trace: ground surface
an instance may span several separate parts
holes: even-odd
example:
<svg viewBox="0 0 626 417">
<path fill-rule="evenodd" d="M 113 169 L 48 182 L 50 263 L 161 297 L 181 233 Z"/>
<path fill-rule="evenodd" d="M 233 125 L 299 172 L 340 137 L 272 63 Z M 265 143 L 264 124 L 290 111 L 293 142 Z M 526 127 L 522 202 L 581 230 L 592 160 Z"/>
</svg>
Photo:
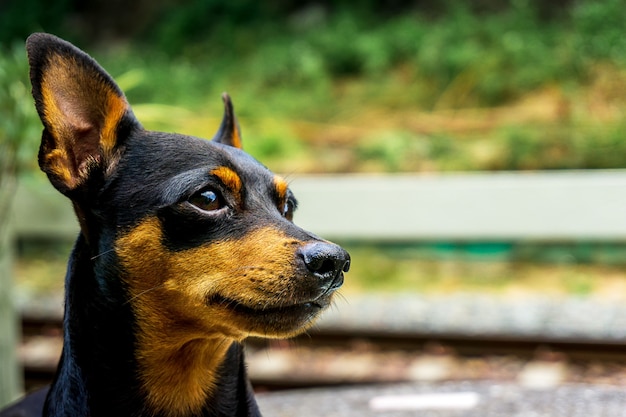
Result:
<svg viewBox="0 0 626 417">
<path fill-rule="evenodd" d="M 414 416 L 427 417 L 606 417 L 626 416 L 626 389 L 607 386 L 570 385 L 548 390 L 528 390 L 515 385 L 486 382 L 474 383 L 463 383 L 387 385 L 381 386 L 301 391 L 267 394 L 258 397 L 261 409 L 267 416 L 282 417 L 293 416 L 306 417 L 310 416 L 343 417 L 359 416 L 394 417 Z"/>
</svg>

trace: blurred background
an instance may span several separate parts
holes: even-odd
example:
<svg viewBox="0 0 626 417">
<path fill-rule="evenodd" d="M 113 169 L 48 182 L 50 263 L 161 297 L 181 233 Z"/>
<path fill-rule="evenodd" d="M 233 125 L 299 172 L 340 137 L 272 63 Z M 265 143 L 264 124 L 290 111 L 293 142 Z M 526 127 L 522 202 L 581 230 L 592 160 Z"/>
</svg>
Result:
<svg viewBox="0 0 626 417">
<path fill-rule="evenodd" d="M 404 380 L 501 379 L 541 385 L 577 381 L 624 382 L 625 371 L 613 346 L 621 346 L 626 315 L 621 305 L 626 297 L 626 238 L 624 222 L 602 225 L 603 205 L 622 206 L 626 157 L 626 0 L 558 0 L 479 0 L 471 2 L 423 0 L 253 1 L 181 0 L 135 1 L 8 0 L 0 3 L 0 313 L 0 403 L 50 380 L 60 347 L 59 326 L 64 269 L 76 229 L 70 204 L 55 194 L 35 164 L 41 128 L 31 98 L 23 40 L 34 31 L 48 31 L 69 40 L 95 57 L 119 83 L 145 128 L 212 137 L 222 117 L 221 93 L 228 90 L 237 110 L 246 150 L 273 170 L 292 179 L 295 193 L 302 177 L 305 225 L 343 244 L 352 253 L 353 265 L 335 310 L 307 339 L 289 343 L 251 341 L 251 373 L 258 390 L 317 385 Z M 555 193 L 562 189 L 551 174 L 564 175 L 570 190 L 559 200 L 580 196 L 577 181 L 588 181 L 585 190 L 606 185 L 608 172 L 616 186 L 599 197 L 597 211 L 582 212 L 570 224 L 592 220 L 590 233 L 551 233 L 549 221 L 541 233 L 479 233 L 492 227 L 487 219 L 473 225 L 477 233 L 443 233 L 443 225 L 421 236 L 404 198 L 427 180 L 479 178 L 481 191 L 464 201 L 443 200 L 463 213 L 464 207 L 490 206 L 490 191 L 508 186 L 506 180 L 493 189 L 489 178 L 517 180 L 540 172 L 538 187 L 550 183 Z M 359 233 L 361 225 L 392 217 L 407 225 L 407 234 Z M 335 230 L 323 230 L 325 218 L 308 221 L 305 206 L 314 211 L 323 205 L 342 220 Z M 331 198 L 323 201 L 313 188 L 323 182 Z M 586 350 L 566 344 L 583 340 L 592 347 Z M 589 351 L 611 351 L 601 360 Z M 433 217 L 445 209 L 432 206 Z M 515 206 L 505 208 L 515 218 Z M 397 188 L 399 178 L 409 186 Z M 361 219 L 362 211 L 374 217 Z"/>
</svg>

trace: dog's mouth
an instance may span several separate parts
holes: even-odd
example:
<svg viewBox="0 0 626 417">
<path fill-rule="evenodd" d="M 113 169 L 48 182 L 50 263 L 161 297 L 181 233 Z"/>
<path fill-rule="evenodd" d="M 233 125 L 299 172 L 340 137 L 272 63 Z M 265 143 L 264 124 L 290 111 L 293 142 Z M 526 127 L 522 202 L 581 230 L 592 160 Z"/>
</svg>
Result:
<svg viewBox="0 0 626 417">
<path fill-rule="evenodd" d="M 282 304 L 273 303 L 252 305 L 221 295 L 212 295 L 207 300 L 207 305 L 221 308 L 233 313 L 243 320 L 242 326 L 248 329 L 241 329 L 254 333 L 259 333 L 265 336 L 275 335 L 279 336 L 296 333 L 300 329 L 306 327 L 323 310 L 330 304 L 332 290 L 314 300 L 310 300 L 296 303 Z"/>
<path fill-rule="evenodd" d="M 314 311 L 324 309 L 329 303 L 328 297 L 321 297 L 315 300 L 292 304 L 278 305 L 272 304 L 252 306 L 221 295 L 214 295 L 208 298 L 208 305 L 215 305 L 246 315 L 279 315 L 283 314 L 287 315 L 299 312 L 299 311 L 308 310 Z"/>
</svg>

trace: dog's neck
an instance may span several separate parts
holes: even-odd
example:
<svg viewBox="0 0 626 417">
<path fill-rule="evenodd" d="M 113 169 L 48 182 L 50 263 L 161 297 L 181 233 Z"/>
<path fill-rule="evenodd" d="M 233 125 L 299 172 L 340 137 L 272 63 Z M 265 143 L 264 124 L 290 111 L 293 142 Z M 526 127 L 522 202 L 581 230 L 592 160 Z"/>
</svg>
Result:
<svg viewBox="0 0 626 417">
<path fill-rule="evenodd" d="M 197 416 L 260 416 L 245 370 L 242 345 L 228 340 L 193 340 L 181 346 L 171 346 L 137 357 L 136 321 L 129 303 L 125 301 L 125 290 L 120 280 L 113 276 L 116 272 L 114 259 L 100 259 L 94 263 L 93 253 L 81 235 L 77 242 L 69 262 L 66 278 L 66 291 L 63 352 L 56 375 L 45 405 L 44 416 L 153 416 L 174 417 Z M 150 380 L 150 389 L 146 389 L 146 369 Z M 186 364 L 184 368 L 174 367 L 171 363 Z M 164 347 L 162 339 L 158 345 Z"/>
</svg>

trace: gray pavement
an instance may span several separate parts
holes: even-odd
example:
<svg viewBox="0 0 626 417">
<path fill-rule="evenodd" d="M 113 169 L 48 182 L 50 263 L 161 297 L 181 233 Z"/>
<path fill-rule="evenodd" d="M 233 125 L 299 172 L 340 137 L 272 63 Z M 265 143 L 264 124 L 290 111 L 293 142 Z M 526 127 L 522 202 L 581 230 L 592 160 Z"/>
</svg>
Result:
<svg viewBox="0 0 626 417">
<path fill-rule="evenodd" d="M 366 294 L 346 297 L 346 302 L 338 301 L 336 308 L 325 313 L 317 326 L 322 329 L 362 332 L 374 331 L 392 334 L 454 334 L 492 336 L 534 337 L 556 340 L 568 340 L 609 341 L 626 344 L 626 305 L 616 300 L 612 302 L 587 298 L 562 298 L 540 297 L 508 299 L 486 295 L 464 294 L 438 296 Z M 407 416 L 436 417 L 626 417 L 626 386 L 594 385 L 563 385 L 546 389 L 532 389 L 511 383 L 468 381 L 441 383 L 418 383 L 279 392 L 259 395 L 261 409 L 266 417 L 336 417 L 403 417 Z"/>
<path fill-rule="evenodd" d="M 408 416 L 431 417 L 626 417 L 626 387 L 579 385 L 568 385 L 548 390 L 529 390 L 516 385 L 487 382 L 463 382 L 459 383 L 386 385 L 349 388 L 334 388 L 310 390 L 300 390 L 263 394 L 257 396 L 263 415 L 269 417 L 404 417 Z"/>
</svg>

